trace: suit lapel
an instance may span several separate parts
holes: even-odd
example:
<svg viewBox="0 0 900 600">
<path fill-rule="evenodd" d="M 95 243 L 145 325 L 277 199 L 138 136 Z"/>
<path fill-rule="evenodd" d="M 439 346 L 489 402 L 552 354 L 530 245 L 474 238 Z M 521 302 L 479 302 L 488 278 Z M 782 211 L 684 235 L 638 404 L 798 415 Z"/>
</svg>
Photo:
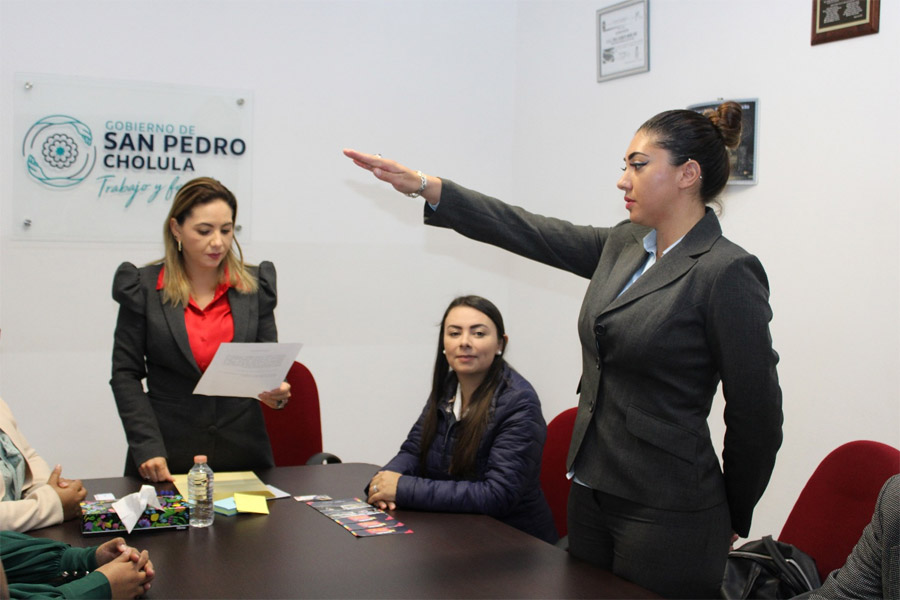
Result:
<svg viewBox="0 0 900 600">
<path fill-rule="evenodd" d="M 721 229 L 714 212 L 707 207 L 704 217 L 688 233 L 680 243 L 656 263 L 619 297 L 612 299 L 603 312 L 613 310 L 638 299 L 663 287 L 682 276 L 694 266 L 699 256 L 707 252 L 721 235 Z M 620 263 L 631 265 L 633 259 L 623 253 Z M 629 273 L 633 275 L 638 266 L 634 265 Z M 620 290 L 624 282 L 614 289 Z"/>
<path fill-rule="evenodd" d="M 250 319 L 250 301 L 256 297 L 251 294 L 241 294 L 233 287 L 228 289 L 227 293 L 232 315 L 234 330 L 233 342 L 247 342 Z"/>
<path fill-rule="evenodd" d="M 596 306 L 607 307 L 615 300 L 617 295 L 637 270 L 643 265 L 647 258 L 647 253 L 643 245 L 643 237 L 651 230 L 641 227 L 634 230 L 631 238 L 627 241 L 599 290 Z"/>
<path fill-rule="evenodd" d="M 183 356 L 199 375 L 200 371 L 192 352 L 186 328 L 184 314 L 185 308 L 181 306 L 176 306 L 170 303 L 166 303 L 162 301 L 162 291 L 157 291 L 162 306 L 162 310 L 172 336 Z"/>
</svg>

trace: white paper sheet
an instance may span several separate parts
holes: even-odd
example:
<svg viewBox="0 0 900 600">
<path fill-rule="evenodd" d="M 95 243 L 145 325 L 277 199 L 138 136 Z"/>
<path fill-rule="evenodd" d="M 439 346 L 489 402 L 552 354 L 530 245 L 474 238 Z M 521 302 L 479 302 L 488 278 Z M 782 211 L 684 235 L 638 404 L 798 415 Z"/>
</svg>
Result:
<svg viewBox="0 0 900 600">
<path fill-rule="evenodd" d="M 278 388 L 284 379 L 302 347 L 301 343 L 224 343 L 219 346 L 216 354 L 194 390 L 194 394 L 213 396 L 224 396 L 256 398 L 260 393 Z"/>
</svg>

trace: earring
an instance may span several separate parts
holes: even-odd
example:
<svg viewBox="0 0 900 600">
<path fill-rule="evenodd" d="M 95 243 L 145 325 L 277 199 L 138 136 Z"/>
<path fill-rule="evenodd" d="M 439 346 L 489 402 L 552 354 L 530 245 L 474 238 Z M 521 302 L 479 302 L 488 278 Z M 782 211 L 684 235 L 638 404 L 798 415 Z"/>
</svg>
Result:
<svg viewBox="0 0 900 600">
<path fill-rule="evenodd" d="M 178 252 L 182 252 L 182 243 L 180 239 L 178 240 L 177 241 L 177 246 Z"/>
<path fill-rule="evenodd" d="M 446 349 L 442 350 L 442 354 L 446 354 L 446 350 L 444 350 Z"/>
<path fill-rule="evenodd" d="M 702 172 L 699 176 L 699 179 L 701 180 L 703 179 Z M 689 157 L 686 162 L 689 162 L 693 160 L 693 159 Z M 697 163 L 698 165 L 699 167 L 699 163 Z"/>
<path fill-rule="evenodd" d="M 501 356 L 502 354 L 502 350 L 498 350 L 496 353 L 497 356 Z"/>
</svg>

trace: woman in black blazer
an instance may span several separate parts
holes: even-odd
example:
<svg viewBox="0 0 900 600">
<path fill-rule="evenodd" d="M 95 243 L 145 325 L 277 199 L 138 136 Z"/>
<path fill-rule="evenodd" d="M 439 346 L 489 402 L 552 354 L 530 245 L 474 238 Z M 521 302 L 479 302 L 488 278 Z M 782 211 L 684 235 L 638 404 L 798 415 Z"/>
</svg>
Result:
<svg viewBox="0 0 900 600">
<path fill-rule="evenodd" d="M 439 178 L 425 175 L 379 156 L 345 150 L 346 156 L 401 192 L 426 198 L 425 223 L 453 229 L 467 236 L 590 279 L 578 323 L 583 359 L 579 406 L 567 463 L 574 480 L 568 507 L 569 552 L 667 597 L 717 597 L 730 543 L 736 535 L 748 536 L 753 508 L 767 486 L 782 439 L 781 395 L 768 325 L 771 318 L 766 274 L 757 259 L 723 237 L 715 213 L 708 207 L 723 189 L 731 172 L 727 150 L 740 142 L 741 107 L 728 101 L 706 115 L 683 109 L 661 113 L 642 125 L 626 151 L 624 173 L 618 182 L 630 219 L 612 228 L 581 226 L 533 214 Z M 714 451 L 706 419 L 720 380 L 724 391 L 726 432 L 721 466 Z"/>
<path fill-rule="evenodd" d="M 120 305 L 114 340 L 111 385 L 128 442 L 125 475 L 138 475 L 150 481 L 172 481 L 171 473 L 187 473 L 196 454 L 206 454 L 213 470 L 227 471 L 262 469 L 275 466 L 259 400 L 276 409 L 283 408 L 291 395 L 287 382 L 255 399 L 196 396 L 191 393 L 222 342 L 275 342 L 276 272 L 271 262 L 262 262 L 258 268 L 245 266 L 239 244 L 233 237 L 238 205 L 233 194 L 217 180 L 203 177 L 188 181 L 177 193 L 164 227 L 165 258 L 162 262 L 139 268 L 124 262 L 115 273 L 112 296 Z M 141 382 L 146 378 L 147 392 Z"/>
</svg>

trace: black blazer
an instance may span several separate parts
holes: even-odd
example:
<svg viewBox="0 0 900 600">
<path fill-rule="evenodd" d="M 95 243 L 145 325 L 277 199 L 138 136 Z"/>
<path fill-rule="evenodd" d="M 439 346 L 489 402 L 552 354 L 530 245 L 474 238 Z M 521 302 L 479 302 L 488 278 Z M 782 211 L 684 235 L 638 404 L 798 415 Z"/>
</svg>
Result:
<svg viewBox="0 0 900 600">
<path fill-rule="evenodd" d="M 671 510 L 700 510 L 728 501 L 733 529 L 742 536 L 748 535 L 753 509 L 767 486 L 782 439 L 782 400 L 768 325 L 771 318 L 766 274 L 757 259 L 723 237 L 715 214 L 709 208 L 701 222 L 617 299 L 617 295 L 647 257 L 641 240 L 651 230 L 626 221 L 612 228 L 577 226 L 562 220 L 538 216 L 444 180 L 439 209 L 425 207 L 426 224 L 452 228 L 462 234 L 590 279 L 578 322 L 583 359 L 579 406 L 568 459 L 579 480 L 598 490 L 650 506 Z M 720 379 L 726 401 L 726 430 L 721 468 L 710 438 L 707 417 Z"/>
<path fill-rule="evenodd" d="M 171 473 L 185 473 L 192 467 L 194 454 L 206 454 L 212 470 L 225 471 L 262 469 L 275 466 L 261 409 L 257 399 L 196 396 L 191 393 L 202 375 L 190 348 L 184 317 L 184 307 L 162 302 L 162 291 L 156 289 L 161 264 L 139 268 L 124 262 L 115 273 L 112 295 L 120 306 L 114 339 L 111 386 L 128 443 L 125 475 L 138 475 L 137 466 L 156 456 L 166 457 Z M 277 302 L 275 269 L 271 262 L 264 262 L 255 271 L 260 287 L 255 294 L 243 294 L 232 288 L 227 293 L 234 324 L 234 342 L 276 342 L 277 333 L 273 311 Z M 145 393 L 142 382 L 145 378 L 147 386 Z"/>
</svg>

